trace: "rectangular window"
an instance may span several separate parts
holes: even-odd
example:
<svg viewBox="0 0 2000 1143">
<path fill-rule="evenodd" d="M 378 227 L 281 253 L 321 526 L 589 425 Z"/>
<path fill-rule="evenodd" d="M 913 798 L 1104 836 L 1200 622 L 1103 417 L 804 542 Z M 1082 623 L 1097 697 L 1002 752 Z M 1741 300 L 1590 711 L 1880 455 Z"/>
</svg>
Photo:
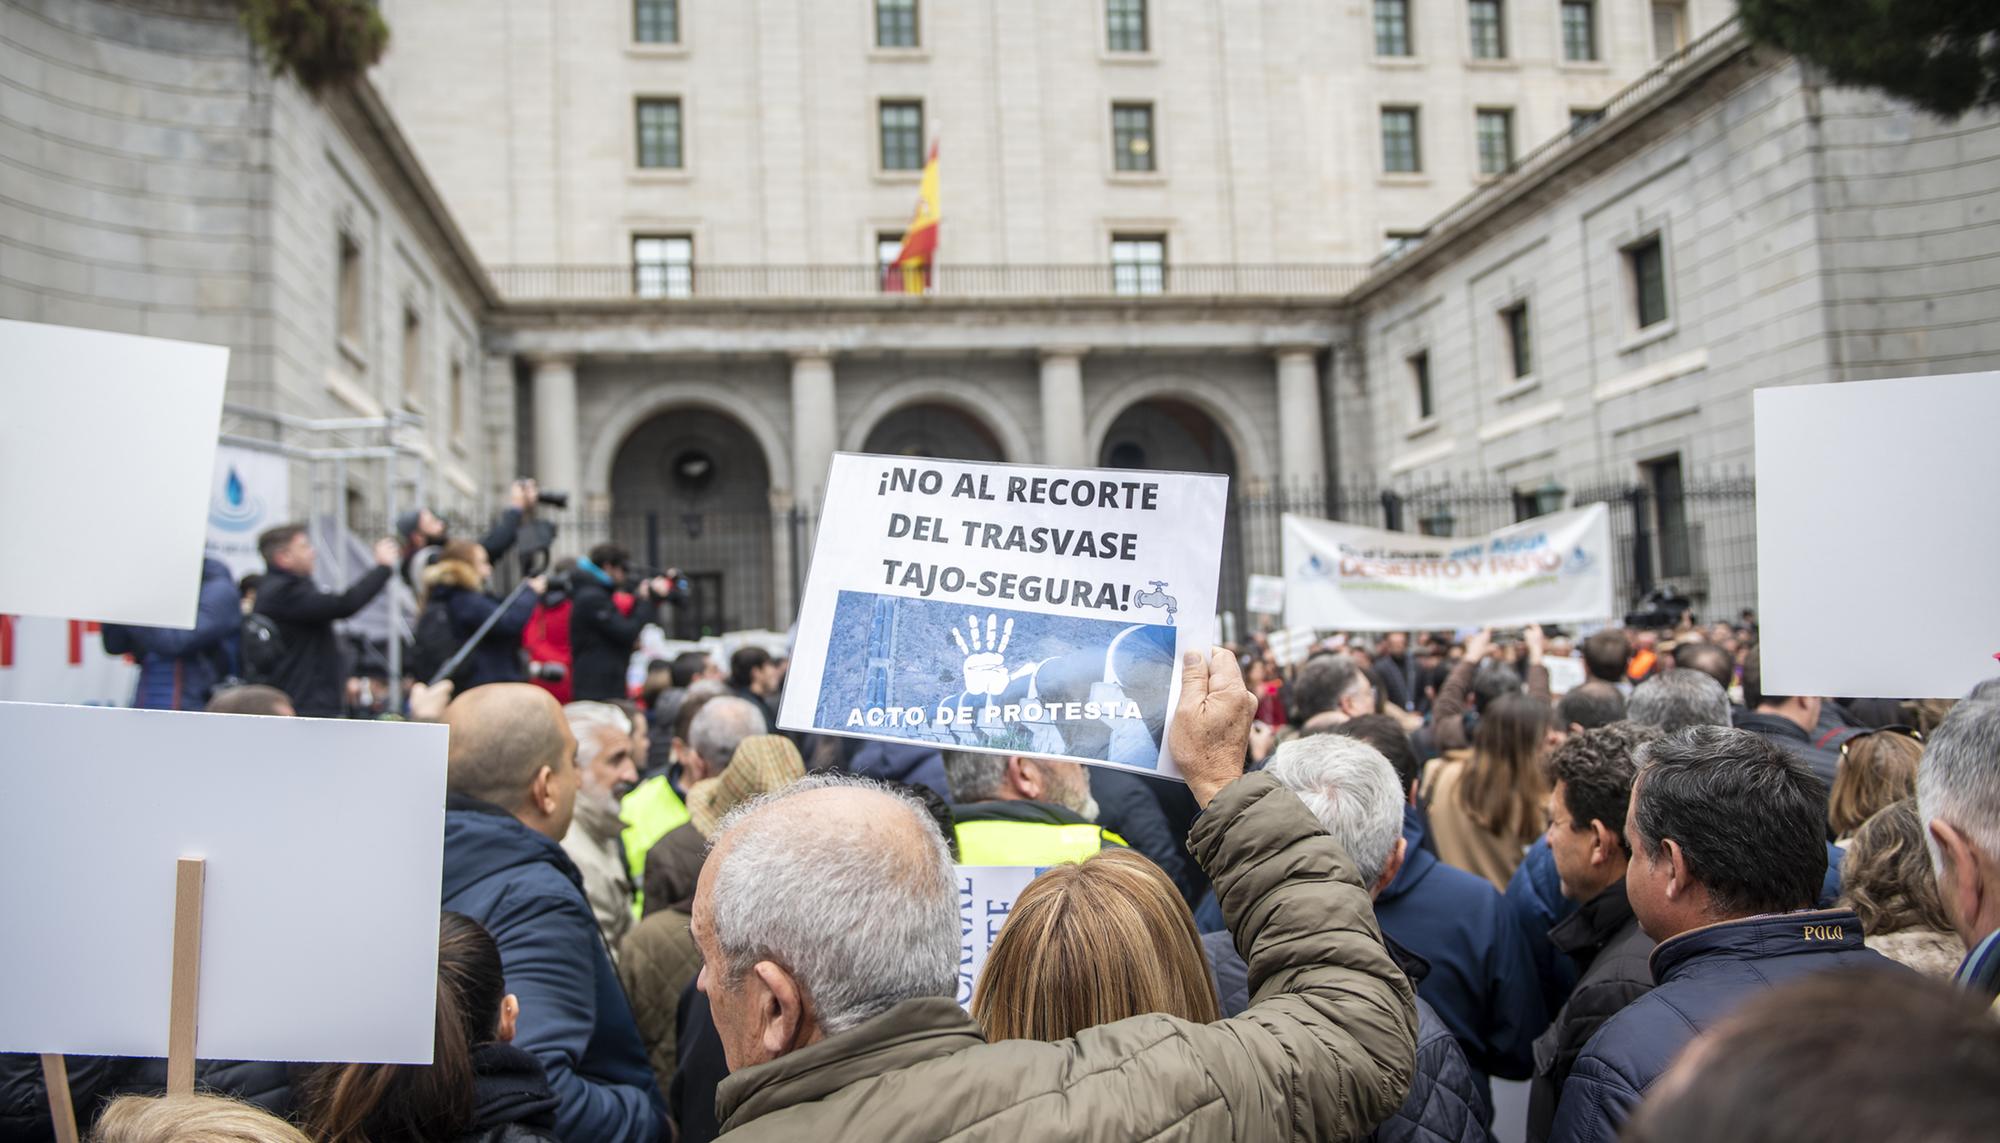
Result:
<svg viewBox="0 0 2000 1143">
<path fill-rule="evenodd" d="M 1520 301 L 1500 312 L 1501 321 L 1513 378 L 1517 379 L 1529 377 L 1534 373 L 1528 302 Z"/>
<path fill-rule="evenodd" d="M 1659 559 L 1659 574 L 1663 577 L 1685 577 L 1693 574 L 1692 545 L 1686 510 L 1682 464 L 1679 454 L 1643 464 L 1644 477 L 1653 498 Z"/>
<path fill-rule="evenodd" d="M 676 98 L 642 98 L 637 101 L 637 151 L 638 167 L 646 169 L 679 169 L 683 166 L 681 102 Z"/>
<path fill-rule="evenodd" d="M 1106 0 L 1107 47 L 1109 51 L 1142 53 L 1149 50 L 1147 0 Z"/>
<path fill-rule="evenodd" d="M 1111 245 L 1114 292 L 1121 295 L 1156 295 L 1165 292 L 1165 237 L 1161 235 L 1114 235 Z"/>
<path fill-rule="evenodd" d="M 1590 0 L 1563 0 L 1561 11 L 1563 50 L 1564 59 L 1573 62 L 1593 61 L 1598 58 L 1595 29 L 1595 6 Z"/>
<path fill-rule="evenodd" d="M 689 235 L 634 236 L 633 244 L 634 290 L 639 298 L 685 298 L 693 296 L 692 239 Z"/>
<path fill-rule="evenodd" d="M 1419 113 L 1416 107 L 1384 107 L 1381 111 L 1381 128 L 1384 171 L 1388 173 L 1416 173 L 1422 171 L 1419 128 Z"/>
<path fill-rule="evenodd" d="M 1382 57 L 1407 57 L 1412 55 L 1410 31 L 1410 0 L 1374 0 L 1375 55 Z"/>
<path fill-rule="evenodd" d="M 634 38 L 638 43 L 675 44 L 680 41 L 678 0 L 634 0 Z"/>
<path fill-rule="evenodd" d="M 1429 421 L 1435 413 L 1427 351 L 1420 351 L 1407 358 L 1415 408 L 1419 421 Z"/>
<path fill-rule="evenodd" d="M 448 382 L 448 425 L 452 439 L 462 439 L 464 435 L 464 414 L 465 408 L 464 371 L 462 362 L 455 358 L 449 363 Z"/>
<path fill-rule="evenodd" d="M 901 251 L 904 235 L 900 232 L 879 232 L 876 237 L 876 252 L 878 269 L 885 272 L 893 265 Z"/>
<path fill-rule="evenodd" d="M 339 337 L 359 345 L 363 339 L 363 283 L 361 246 L 349 235 L 343 231 L 338 239 L 337 332 Z"/>
<path fill-rule="evenodd" d="M 1156 170 L 1153 130 L 1153 105 L 1138 103 L 1117 103 L 1112 106 L 1114 161 L 1116 171 L 1147 172 Z"/>
<path fill-rule="evenodd" d="M 1512 110 L 1487 108 L 1476 111 L 1476 131 L 1480 174 L 1490 176 L 1502 174 L 1512 167 L 1514 159 L 1512 121 Z"/>
<path fill-rule="evenodd" d="M 423 407 L 425 394 L 423 359 L 422 320 L 415 309 L 407 307 L 403 311 L 402 334 L 402 385 L 401 402 L 404 408 L 415 410 Z"/>
<path fill-rule="evenodd" d="M 1468 7 L 1471 54 L 1475 59 L 1504 59 L 1507 53 L 1501 0 L 1469 0 Z"/>
<path fill-rule="evenodd" d="M 1654 2 L 1651 7 L 1653 50 L 1655 60 L 1663 60 L 1681 50 L 1686 45 L 1686 8 L 1684 3 L 1672 2 Z"/>
<path fill-rule="evenodd" d="M 919 46 L 918 0 L 876 0 L 876 46 L 883 48 L 915 48 Z"/>
<path fill-rule="evenodd" d="M 1626 249 L 1625 256 L 1633 303 L 1636 328 L 1643 330 L 1667 320 L 1668 310 L 1663 252 L 1660 236 L 1656 234 Z"/>
<path fill-rule="evenodd" d="M 881 164 L 884 171 L 912 170 L 921 171 L 924 165 L 922 103 L 914 101 L 883 101 L 879 107 L 880 125 Z"/>
</svg>

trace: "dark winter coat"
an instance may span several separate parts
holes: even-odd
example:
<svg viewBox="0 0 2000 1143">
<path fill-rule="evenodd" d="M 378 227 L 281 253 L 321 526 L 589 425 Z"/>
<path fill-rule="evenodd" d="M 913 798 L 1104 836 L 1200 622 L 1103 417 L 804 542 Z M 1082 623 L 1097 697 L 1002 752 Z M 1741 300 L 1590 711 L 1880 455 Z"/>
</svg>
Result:
<svg viewBox="0 0 2000 1143">
<path fill-rule="evenodd" d="M 580 566 L 573 579 L 569 630 L 572 653 L 571 674 L 574 701 L 622 699 L 628 697 L 627 673 L 635 644 L 645 626 L 658 620 L 657 603 L 646 598 L 636 598 L 629 615 L 621 612 L 613 599 L 613 586 L 607 577 Z"/>
<path fill-rule="evenodd" d="M 1481 1074 L 1482 1091 L 1486 1075 L 1525 1080 L 1532 1072 L 1532 1042 L 1546 1024 L 1530 954 L 1498 891 L 1483 878 L 1440 862 L 1422 843 L 1423 821 L 1413 810 L 1405 810 L 1406 857 L 1402 869 L 1375 901 L 1375 912 L 1385 934 L 1427 962 L 1431 969 L 1417 990 L 1458 1038 L 1472 1067 Z"/>
<path fill-rule="evenodd" d="M 1547 1139 L 1554 1121 L 1559 1097 L 1577 1056 L 1602 1024 L 1653 987 L 1649 956 L 1655 943 L 1640 929 L 1621 879 L 1557 924 L 1549 935 L 1554 948 L 1570 957 L 1583 971 L 1574 989 L 1547 1031 L 1535 1041 L 1535 1072 L 1530 1094 L 1528 1137 L 1536 1141 Z"/>
<path fill-rule="evenodd" d="M 1861 923 L 1852 910 L 1819 910 L 1755 917 L 1701 927 L 1660 943 L 1650 957 L 1656 987 L 1607 1020 L 1578 1057 L 1565 1086 L 1550 1138 L 1567 1143 L 1615 1140 L 1625 1120 L 1683 1047 L 1758 993 L 1809 974 L 1837 968 L 1877 968 L 1888 973 L 1911 971 L 1864 947 Z"/>
<path fill-rule="evenodd" d="M 481 923 L 498 944 L 508 989 L 520 998 L 521 1014 L 514 1045 L 539 1058 L 559 1103 L 555 1130 L 562 1139 L 654 1142 L 664 1134 L 664 1111 L 632 1013 L 582 887 L 580 873 L 556 842 L 530 829 L 498 807 L 454 794 L 447 800 L 443 860 L 442 906 Z"/>
<path fill-rule="evenodd" d="M 554 1123 L 559 1101 L 548 1083 L 543 1066 L 534 1056 L 510 1043 L 490 1042 L 473 1047 L 475 1124 L 472 1130 L 458 1137 L 453 1143 L 526 1143 L 538 1140 L 555 1140 Z"/>
<path fill-rule="evenodd" d="M 107 1103 L 122 1095 L 160 1095 L 166 1087 L 166 1061 L 161 1058 L 74 1056 L 65 1057 L 72 1102 L 80 1132 L 86 1137 Z M 39 1056 L 28 1054 L 0 1054 L 0 1139 L 15 1143 L 41 1143 L 55 1140 Z M 292 1111 L 291 1084 L 287 1064 L 267 1061 L 201 1061 L 196 1064 L 196 1090 L 232 1096 L 283 1117 Z"/>
<path fill-rule="evenodd" d="M 204 559 L 195 627 L 185 630 L 104 623 L 101 629 L 105 652 L 115 655 L 131 654 L 139 660 L 140 670 L 133 706 L 145 709 L 204 710 L 216 683 L 234 672 L 242 616 L 236 584 L 227 566 L 215 559 Z"/>
<path fill-rule="evenodd" d="M 282 647 L 280 659 L 268 678 L 258 679 L 282 690 L 289 698 L 297 715 L 313 717 L 339 717 L 345 712 L 347 663 L 334 631 L 334 621 L 351 617 L 364 607 L 389 583 L 393 569 L 378 565 L 338 594 L 320 590 L 310 579 L 272 568 L 259 580 L 254 611 L 275 621 Z"/>
<path fill-rule="evenodd" d="M 1733 721 L 1736 728 L 1755 733 L 1805 762 L 1826 786 L 1829 793 L 1838 769 L 1839 755 L 1836 747 L 1819 743 L 1814 736 L 1790 719 L 1782 715 L 1737 709 L 1733 714 Z"/>
<path fill-rule="evenodd" d="M 941 752 L 929 745 L 892 743 L 874 740 L 845 739 L 841 741 L 848 772 L 887 781 L 927 787 L 948 801 L 949 793 Z"/>
<path fill-rule="evenodd" d="M 521 635 L 534 611 L 537 598 L 531 591 L 520 591 L 502 611 L 502 602 L 483 591 L 473 566 L 457 560 L 437 560 L 423 574 L 428 591 L 425 607 L 443 606 L 447 611 L 453 636 L 461 645 L 475 634 L 488 617 L 499 611 L 500 617 L 467 657 L 461 692 L 488 683 L 524 681 L 526 676 L 521 659 Z"/>
<path fill-rule="evenodd" d="M 1416 1064 L 1409 1093 L 1400 1109 L 1367 1137 L 1379 1143 L 1491 1143 L 1490 1121 L 1493 1113 L 1480 1084 L 1452 1033 L 1433 1008 L 1420 997 L 1417 1001 L 1418 1023 Z M 1201 938 L 1209 960 L 1223 1017 L 1238 1016 L 1250 1006 L 1248 968 L 1228 932 L 1207 933 Z M 1390 941 L 1387 947 L 1407 976 L 1418 986 L 1429 967 L 1418 957 Z"/>
<path fill-rule="evenodd" d="M 1504 894 L 1505 905 L 1517 929 L 1522 935 L 1534 965 L 1547 1019 L 1552 1020 L 1565 1002 L 1579 975 L 1576 963 L 1556 950 L 1549 935 L 1556 924 L 1573 914 L 1578 905 L 1562 896 L 1559 876 L 1546 836 L 1534 840 L 1510 879 Z"/>
<path fill-rule="evenodd" d="M 1172 880 L 1191 907 L 1200 900 L 1208 886 L 1205 877 L 1184 858 L 1178 839 L 1154 788 L 1165 783 L 1131 772 L 1096 766 L 1086 767 L 1091 793 L 1099 807 L 1098 824 L 1124 839 L 1127 845 L 1153 861 Z"/>
</svg>

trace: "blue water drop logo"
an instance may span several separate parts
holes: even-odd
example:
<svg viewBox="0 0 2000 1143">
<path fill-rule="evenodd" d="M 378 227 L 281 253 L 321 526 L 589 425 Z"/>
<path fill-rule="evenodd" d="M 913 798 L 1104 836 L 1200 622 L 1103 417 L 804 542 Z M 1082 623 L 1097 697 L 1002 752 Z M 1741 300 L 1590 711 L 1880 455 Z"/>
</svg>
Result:
<svg viewBox="0 0 2000 1143">
<path fill-rule="evenodd" d="M 229 471 L 225 489 L 226 501 L 233 507 L 240 507 L 244 500 L 244 489 L 243 484 L 233 465 Z"/>
</svg>

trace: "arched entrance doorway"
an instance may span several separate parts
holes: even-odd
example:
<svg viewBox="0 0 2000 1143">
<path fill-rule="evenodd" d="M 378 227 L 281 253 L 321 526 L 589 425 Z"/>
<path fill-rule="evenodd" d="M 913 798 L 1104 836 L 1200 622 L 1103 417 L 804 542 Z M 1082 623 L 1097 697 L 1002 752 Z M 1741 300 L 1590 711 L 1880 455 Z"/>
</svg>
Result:
<svg viewBox="0 0 2000 1143">
<path fill-rule="evenodd" d="M 773 626 L 773 528 L 769 469 L 758 441 L 738 420 L 714 410 L 684 407 L 663 411 L 637 426 L 619 447 L 611 469 L 612 539 L 632 552 L 635 562 L 650 568 L 678 567 L 691 582 L 688 603 L 661 617 L 672 638 L 690 639 L 731 630 Z"/>
<path fill-rule="evenodd" d="M 1123 410 L 1113 421 L 1100 444 L 1098 461 L 1101 467 L 1143 470 L 1220 473 L 1230 477 L 1231 485 L 1218 590 L 1217 610 L 1243 616 L 1245 584 L 1237 452 L 1223 428 L 1209 413 L 1185 401 L 1162 397 L 1142 400 Z"/>
<path fill-rule="evenodd" d="M 920 403 L 905 406 L 883 417 L 868 433 L 862 451 L 889 455 L 920 456 L 969 461 L 996 462 L 1006 459 L 1001 444 L 988 427 L 963 410 L 939 403 Z"/>
</svg>

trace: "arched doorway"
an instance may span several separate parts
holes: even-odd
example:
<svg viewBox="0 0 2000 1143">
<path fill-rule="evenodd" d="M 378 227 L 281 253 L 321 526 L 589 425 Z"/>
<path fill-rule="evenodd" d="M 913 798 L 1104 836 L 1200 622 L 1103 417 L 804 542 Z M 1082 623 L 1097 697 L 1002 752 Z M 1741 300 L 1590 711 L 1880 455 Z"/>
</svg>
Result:
<svg viewBox="0 0 2000 1143">
<path fill-rule="evenodd" d="M 863 451 L 888 455 L 921 456 L 968 461 L 997 462 L 1006 459 L 1001 444 L 989 428 L 964 410 L 940 403 L 919 403 L 902 407 L 884 417 L 871 428 L 863 446 Z"/>
<path fill-rule="evenodd" d="M 773 626 L 773 529 L 769 468 L 757 439 L 736 419 L 714 410 L 683 407 L 661 412 L 637 426 L 619 447 L 611 470 L 611 538 L 632 552 L 635 562 L 650 568 L 678 567 L 690 581 L 689 601 L 661 617 L 671 637 L 689 639 L 730 630 Z"/>
<path fill-rule="evenodd" d="M 1244 616 L 1245 583 L 1241 517 L 1236 450 L 1219 422 L 1205 411 L 1185 401 L 1162 397 L 1139 401 L 1120 412 L 1101 441 L 1098 460 L 1101 467 L 1161 471 L 1222 473 L 1231 479 L 1217 601 L 1218 610 Z"/>
</svg>

